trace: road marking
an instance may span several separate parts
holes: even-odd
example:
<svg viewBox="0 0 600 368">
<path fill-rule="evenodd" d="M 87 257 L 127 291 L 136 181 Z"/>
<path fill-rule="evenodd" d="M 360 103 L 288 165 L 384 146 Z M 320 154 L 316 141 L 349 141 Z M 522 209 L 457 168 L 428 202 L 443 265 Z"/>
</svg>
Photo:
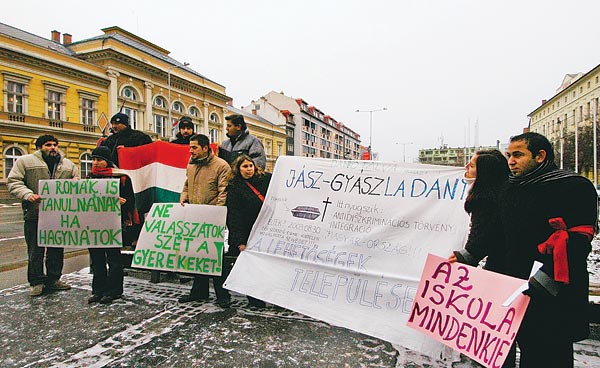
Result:
<svg viewBox="0 0 600 368">
<path fill-rule="evenodd" d="M 0 242 L 4 241 L 13 240 L 24 239 L 24 236 L 17 236 L 19 237 L 5 238 L 0 239 Z"/>
</svg>

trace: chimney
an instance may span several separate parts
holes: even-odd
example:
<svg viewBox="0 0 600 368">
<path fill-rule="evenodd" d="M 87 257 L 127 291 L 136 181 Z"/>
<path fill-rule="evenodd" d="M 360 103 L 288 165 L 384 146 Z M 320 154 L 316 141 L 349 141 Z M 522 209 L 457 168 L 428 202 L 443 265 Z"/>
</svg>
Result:
<svg viewBox="0 0 600 368">
<path fill-rule="evenodd" d="M 257 110 L 256 109 L 252 109 L 252 114 L 255 115 L 257 114 Z"/>
<path fill-rule="evenodd" d="M 544 99 L 542 101 L 542 105 L 544 105 L 547 101 L 548 100 Z"/>
<path fill-rule="evenodd" d="M 55 30 L 51 31 L 51 37 L 52 41 L 60 43 L 60 37 L 61 33 Z"/>
<path fill-rule="evenodd" d="M 67 33 L 64 33 L 63 36 L 63 45 L 67 46 L 68 45 L 72 43 L 72 35 Z"/>
</svg>

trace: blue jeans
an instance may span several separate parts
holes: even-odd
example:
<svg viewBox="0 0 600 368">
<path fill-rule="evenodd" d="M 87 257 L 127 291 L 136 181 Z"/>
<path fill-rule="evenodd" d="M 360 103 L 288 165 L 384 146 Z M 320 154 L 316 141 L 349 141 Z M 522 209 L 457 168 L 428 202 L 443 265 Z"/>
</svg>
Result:
<svg viewBox="0 0 600 368">
<path fill-rule="evenodd" d="M 24 235 L 28 250 L 28 281 L 31 286 L 42 284 L 50 285 L 60 279 L 62 274 L 64 255 L 64 248 L 39 247 L 37 234 L 38 226 L 38 219 L 33 220 L 26 220 L 24 223 Z M 44 255 L 45 261 L 47 276 L 44 272 Z"/>
</svg>

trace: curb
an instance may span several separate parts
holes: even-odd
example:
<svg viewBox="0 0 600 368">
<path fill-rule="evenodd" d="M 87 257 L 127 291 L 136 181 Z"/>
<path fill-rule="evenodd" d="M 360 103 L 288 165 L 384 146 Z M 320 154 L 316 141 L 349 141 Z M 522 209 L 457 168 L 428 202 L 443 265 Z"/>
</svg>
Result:
<svg viewBox="0 0 600 368">
<path fill-rule="evenodd" d="M 28 260 L 21 260 L 23 261 L 18 261 L 16 262 L 3 265 L 0 265 L 0 272 L 2 272 L 14 270 L 22 267 L 26 267 L 28 262 Z M 82 250 L 77 250 L 64 253 L 64 258 L 67 259 L 75 257 L 86 254 L 88 254 L 88 250 L 86 249 L 80 249 Z"/>
</svg>

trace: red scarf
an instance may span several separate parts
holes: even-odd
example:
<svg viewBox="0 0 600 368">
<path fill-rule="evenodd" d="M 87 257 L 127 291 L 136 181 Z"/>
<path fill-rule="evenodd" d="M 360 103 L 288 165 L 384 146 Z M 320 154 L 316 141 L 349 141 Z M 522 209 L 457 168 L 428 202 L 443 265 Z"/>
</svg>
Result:
<svg viewBox="0 0 600 368">
<path fill-rule="evenodd" d="M 555 230 L 546 241 L 538 245 L 538 251 L 542 254 L 553 254 L 554 268 L 554 279 L 559 282 L 569 284 L 569 272 L 567 252 L 567 241 L 569 237 L 569 233 L 578 233 L 586 236 L 590 241 L 593 237 L 594 231 L 593 226 L 589 225 L 584 225 L 576 226 L 568 229 L 562 217 L 548 219 L 549 225 Z"/>
</svg>

